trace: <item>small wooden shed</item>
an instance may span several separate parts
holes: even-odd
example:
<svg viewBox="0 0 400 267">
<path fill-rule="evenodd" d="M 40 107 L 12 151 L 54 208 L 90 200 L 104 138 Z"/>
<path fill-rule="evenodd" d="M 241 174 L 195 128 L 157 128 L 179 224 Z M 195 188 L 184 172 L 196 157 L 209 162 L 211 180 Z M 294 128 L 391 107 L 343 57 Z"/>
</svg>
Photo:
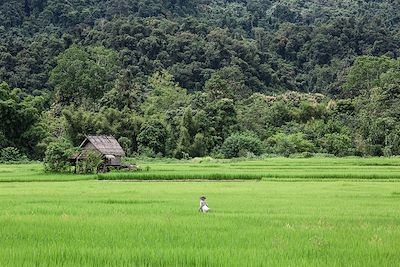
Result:
<svg viewBox="0 0 400 267">
<path fill-rule="evenodd" d="M 87 156 L 89 151 L 95 151 L 99 153 L 102 157 L 103 161 L 102 168 L 113 167 L 122 167 L 121 158 L 126 155 L 121 146 L 116 139 L 112 136 L 107 136 L 103 135 L 95 136 L 91 135 L 86 137 L 86 139 L 82 142 L 80 146 L 81 152 L 75 155 L 70 159 L 75 166 L 80 160 L 85 160 Z"/>
</svg>

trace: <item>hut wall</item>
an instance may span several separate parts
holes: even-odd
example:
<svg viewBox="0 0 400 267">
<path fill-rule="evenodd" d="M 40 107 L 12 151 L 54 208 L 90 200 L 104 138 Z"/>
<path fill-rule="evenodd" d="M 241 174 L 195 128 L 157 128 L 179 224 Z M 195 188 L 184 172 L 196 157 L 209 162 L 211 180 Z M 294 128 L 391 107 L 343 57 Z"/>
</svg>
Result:
<svg viewBox="0 0 400 267">
<path fill-rule="evenodd" d="M 97 150 L 95 146 L 90 142 L 89 142 L 81 149 L 84 150 Z"/>
<path fill-rule="evenodd" d="M 113 165 L 117 165 L 117 166 L 121 164 L 121 157 L 117 156 L 115 158 L 110 160 L 110 164 Z"/>
</svg>

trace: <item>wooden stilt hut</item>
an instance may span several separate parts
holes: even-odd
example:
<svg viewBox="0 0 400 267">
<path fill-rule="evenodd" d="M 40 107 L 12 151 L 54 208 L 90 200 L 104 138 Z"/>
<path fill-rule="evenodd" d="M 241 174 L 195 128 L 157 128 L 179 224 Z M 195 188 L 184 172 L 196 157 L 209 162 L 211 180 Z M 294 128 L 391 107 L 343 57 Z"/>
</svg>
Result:
<svg viewBox="0 0 400 267">
<path fill-rule="evenodd" d="M 103 161 L 98 168 L 98 172 L 103 172 L 108 171 L 109 167 L 113 167 L 117 169 L 129 167 L 131 165 L 126 165 L 122 164 L 121 159 L 126 154 L 116 139 L 112 136 L 99 135 L 99 136 L 90 135 L 81 143 L 80 148 L 82 150 L 71 158 L 71 162 L 75 167 L 76 172 L 76 167 L 80 161 L 87 159 L 89 152 L 96 152 L 100 154 Z"/>
</svg>

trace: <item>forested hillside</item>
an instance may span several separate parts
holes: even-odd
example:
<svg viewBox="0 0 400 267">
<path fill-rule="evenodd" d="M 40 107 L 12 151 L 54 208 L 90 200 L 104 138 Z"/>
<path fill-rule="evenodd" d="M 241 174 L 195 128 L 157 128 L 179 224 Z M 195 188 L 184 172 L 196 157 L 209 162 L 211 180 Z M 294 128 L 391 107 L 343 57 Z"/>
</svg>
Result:
<svg viewBox="0 0 400 267">
<path fill-rule="evenodd" d="M 49 143 L 64 140 L 64 146 L 77 146 L 86 134 L 108 134 L 116 136 L 130 155 L 165 156 L 181 158 L 210 155 L 228 157 L 274 154 L 284 155 L 322 153 L 340 156 L 353 155 L 400 155 L 400 98 L 400 30 L 400 2 L 385 0 L 334 1 L 330 0 L 200 0 L 196 1 L 178 0 L 26 0 L 10 1 L 0 0 L 0 158 L 25 155 L 33 159 L 42 159 Z"/>
</svg>

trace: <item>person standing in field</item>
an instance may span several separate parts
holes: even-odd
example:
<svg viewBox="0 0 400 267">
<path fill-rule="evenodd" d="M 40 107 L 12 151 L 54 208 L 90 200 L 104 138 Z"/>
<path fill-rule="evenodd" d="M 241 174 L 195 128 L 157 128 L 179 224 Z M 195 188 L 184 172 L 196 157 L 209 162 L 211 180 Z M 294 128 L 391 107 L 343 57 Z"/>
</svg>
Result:
<svg viewBox="0 0 400 267">
<path fill-rule="evenodd" d="M 209 211 L 210 210 L 206 201 L 206 197 L 202 196 L 201 198 L 200 196 L 200 205 L 199 212 L 201 212 L 205 213 Z"/>
</svg>

